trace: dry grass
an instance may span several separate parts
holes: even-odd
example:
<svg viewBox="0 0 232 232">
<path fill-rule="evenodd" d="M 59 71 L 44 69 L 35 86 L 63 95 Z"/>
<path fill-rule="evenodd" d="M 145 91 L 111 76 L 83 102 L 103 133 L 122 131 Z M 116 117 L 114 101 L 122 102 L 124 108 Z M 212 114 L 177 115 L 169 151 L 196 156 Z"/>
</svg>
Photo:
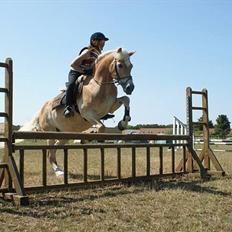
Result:
<svg viewBox="0 0 232 232">
<path fill-rule="evenodd" d="M 30 195 L 30 206 L 18 208 L 14 207 L 11 203 L 7 203 L 0 200 L 0 231 L 104 231 L 181 231 L 185 232 L 189 231 L 193 232 L 202 231 L 232 231 L 232 153 L 216 153 L 219 160 L 227 173 L 227 177 L 215 177 L 205 183 L 198 178 L 187 178 L 164 180 L 157 181 L 152 189 L 149 184 L 142 183 L 129 186 L 121 185 L 77 191 L 62 191 Z M 27 176 L 26 185 L 41 184 L 41 154 L 33 152 L 30 155 L 26 153 L 25 175 Z M 73 151 L 69 156 L 69 160 L 70 182 L 78 180 L 82 181 L 82 151 Z M 98 150 L 92 150 L 89 156 L 89 180 L 99 179 L 100 153 Z M 116 176 L 116 151 L 106 150 L 105 159 L 106 167 L 105 171 L 108 177 Z M 131 176 L 131 154 L 130 150 L 126 149 L 122 151 L 122 172 L 123 176 Z M 136 160 L 140 164 L 137 168 L 137 174 L 141 175 L 145 175 L 145 156 L 143 149 L 138 149 Z M 159 160 L 157 151 L 152 151 L 151 164 L 152 173 L 157 173 Z M 60 183 L 63 181 L 56 178 L 48 165 L 48 183 Z M 171 170 L 170 159 L 170 152 L 167 151 L 165 157 L 165 164 L 164 168 L 166 173 Z M 62 162 L 61 152 L 58 156 L 59 161 Z M 178 155 L 177 164 L 181 156 Z"/>
</svg>

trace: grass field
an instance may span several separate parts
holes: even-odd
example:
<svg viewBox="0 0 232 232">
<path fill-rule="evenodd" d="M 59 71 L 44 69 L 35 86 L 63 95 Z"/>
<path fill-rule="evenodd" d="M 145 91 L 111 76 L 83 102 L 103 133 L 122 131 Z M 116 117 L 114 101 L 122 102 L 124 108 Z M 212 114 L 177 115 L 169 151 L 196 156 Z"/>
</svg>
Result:
<svg viewBox="0 0 232 232">
<path fill-rule="evenodd" d="M 0 200 L 0 231 L 120 231 L 189 231 L 193 232 L 198 231 L 232 231 L 232 153 L 216 153 L 218 159 L 225 170 L 227 175 L 223 177 L 214 176 L 210 181 L 203 182 L 200 178 L 186 177 L 176 179 L 158 180 L 151 188 L 150 184 L 141 183 L 134 185 L 117 185 L 106 187 L 83 190 L 69 191 L 61 191 L 29 195 L 30 201 L 30 206 L 17 208 L 10 203 Z M 41 153 L 33 152 L 29 154 L 25 153 L 25 186 L 41 184 Z M 70 182 L 82 179 L 82 155 L 80 151 L 73 151 L 69 156 L 69 162 Z M 88 180 L 94 180 L 99 178 L 99 170 L 100 164 L 99 160 L 100 152 L 97 150 L 92 150 L 89 156 L 89 165 Z M 106 166 L 105 171 L 106 176 L 113 177 L 116 175 L 116 152 L 110 150 L 106 150 L 105 159 Z M 131 172 L 131 152 L 127 149 L 122 150 L 122 176 L 130 176 Z M 143 149 L 138 149 L 136 155 L 136 159 L 138 166 L 136 170 L 138 175 L 144 175 L 146 171 L 145 168 L 145 157 Z M 151 158 L 151 174 L 158 173 L 158 151 L 153 151 Z M 56 178 L 48 164 L 48 183 L 62 183 L 62 179 Z M 164 168 L 165 172 L 171 171 L 170 156 L 170 151 L 165 151 L 164 161 L 165 163 Z M 61 163 L 62 156 L 59 151 L 58 159 Z M 177 163 L 179 162 L 181 155 L 177 154 Z"/>
</svg>

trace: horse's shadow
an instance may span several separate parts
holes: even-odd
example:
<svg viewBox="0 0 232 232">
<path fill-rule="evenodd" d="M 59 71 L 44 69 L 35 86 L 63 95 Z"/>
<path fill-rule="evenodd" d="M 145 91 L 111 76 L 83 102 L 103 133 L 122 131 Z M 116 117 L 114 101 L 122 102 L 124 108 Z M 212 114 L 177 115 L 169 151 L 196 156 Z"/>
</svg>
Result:
<svg viewBox="0 0 232 232">
<path fill-rule="evenodd" d="M 214 178 L 207 181 L 197 180 L 187 181 L 181 180 L 175 181 L 171 180 L 167 181 L 163 181 L 158 179 L 150 182 L 149 185 L 150 185 L 150 189 L 153 189 L 157 191 L 161 191 L 166 189 L 171 190 L 183 189 L 183 190 L 191 192 L 202 193 L 207 193 L 217 195 L 226 196 L 224 197 L 231 196 L 232 194 L 231 192 L 225 192 L 217 189 L 216 187 L 205 186 L 201 185 L 206 182 L 212 182 L 218 180 L 217 178 Z M 227 177 L 222 177 L 225 178 Z"/>
<path fill-rule="evenodd" d="M 230 192 L 226 192 L 219 190 L 215 187 L 203 186 L 204 181 L 200 180 L 195 180 L 189 181 L 178 179 L 163 180 L 159 179 L 153 179 L 152 181 L 146 182 L 141 182 L 108 186 L 91 188 L 91 190 L 86 194 L 81 194 L 81 190 L 77 190 L 61 191 L 57 195 L 55 191 L 46 192 L 42 194 L 35 194 L 30 200 L 30 205 L 24 208 L 23 212 L 19 209 L 15 208 L 14 206 L 8 207 L 7 203 L 1 203 L 5 206 L 0 208 L 0 213 L 7 213 L 19 215 L 23 215 L 31 217 L 40 218 L 46 218 L 49 214 L 49 212 L 40 213 L 41 212 L 33 210 L 39 207 L 49 207 L 59 209 L 62 211 L 63 208 L 70 204 L 77 203 L 79 202 L 78 210 L 84 214 L 91 214 L 91 209 L 81 206 L 84 201 L 89 201 L 91 202 L 103 198 L 110 198 L 130 194 L 136 194 L 148 191 L 154 191 L 154 193 L 159 192 L 166 189 L 173 190 L 178 190 L 182 189 L 186 191 L 200 193 L 206 193 L 215 195 L 219 195 L 223 197 L 227 197 L 232 195 Z M 71 174 L 73 178 L 81 178 L 82 175 Z M 100 176 L 90 176 L 94 179 Z M 208 182 L 214 181 L 219 179 L 212 179 Z M 136 188 L 128 188 L 133 185 Z M 231 179 L 230 177 L 225 177 Z"/>
</svg>

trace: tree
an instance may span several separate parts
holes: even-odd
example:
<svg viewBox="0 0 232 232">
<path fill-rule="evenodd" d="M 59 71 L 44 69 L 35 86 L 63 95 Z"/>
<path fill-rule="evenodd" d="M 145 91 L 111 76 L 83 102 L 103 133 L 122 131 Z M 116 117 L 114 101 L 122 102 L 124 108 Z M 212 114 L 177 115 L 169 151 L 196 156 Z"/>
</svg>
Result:
<svg viewBox="0 0 232 232">
<path fill-rule="evenodd" d="M 214 133 L 221 138 L 225 138 L 230 132 L 230 123 L 226 115 L 218 115 L 217 119 L 216 120 L 215 129 Z"/>
<path fill-rule="evenodd" d="M 203 129 L 203 125 L 201 124 L 195 124 L 193 125 L 194 129 L 194 130 L 198 131 L 202 131 Z M 209 124 L 209 128 L 214 128 L 214 127 L 213 123 L 210 119 L 208 123 Z M 203 122 L 203 117 L 200 117 L 198 120 L 198 122 Z"/>
</svg>

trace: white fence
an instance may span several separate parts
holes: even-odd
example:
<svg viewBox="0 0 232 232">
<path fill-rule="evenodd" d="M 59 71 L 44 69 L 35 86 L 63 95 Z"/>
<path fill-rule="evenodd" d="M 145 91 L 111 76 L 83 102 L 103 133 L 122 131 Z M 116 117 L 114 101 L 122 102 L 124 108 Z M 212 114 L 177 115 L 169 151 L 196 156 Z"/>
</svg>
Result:
<svg viewBox="0 0 232 232">
<path fill-rule="evenodd" d="M 186 135 L 187 133 L 187 128 L 186 124 L 185 124 L 179 119 L 177 117 L 173 116 L 173 135 Z M 210 145 L 232 145 L 232 138 L 228 138 L 230 139 L 210 139 Z M 193 144 L 195 150 L 202 150 L 199 148 L 200 149 L 196 148 L 195 149 L 195 145 L 201 144 L 205 143 L 203 141 L 203 139 L 199 138 L 193 138 L 194 144 L 194 146 Z M 232 149 L 213 149 L 213 151 L 218 152 L 232 152 Z M 174 142 L 177 143 L 181 141 L 179 141 Z"/>
</svg>

